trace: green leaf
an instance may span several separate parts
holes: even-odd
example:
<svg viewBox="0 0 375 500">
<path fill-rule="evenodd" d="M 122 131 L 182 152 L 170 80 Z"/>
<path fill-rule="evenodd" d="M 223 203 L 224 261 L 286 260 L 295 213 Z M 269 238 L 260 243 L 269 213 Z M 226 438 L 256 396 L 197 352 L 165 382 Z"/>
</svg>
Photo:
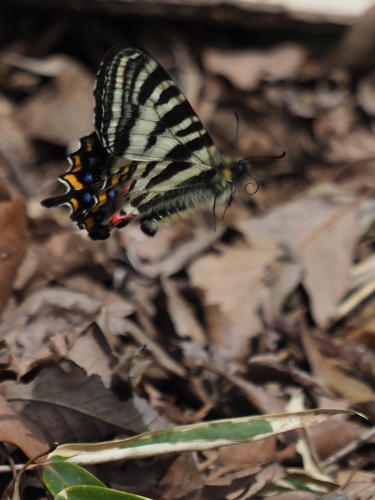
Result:
<svg viewBox="0 0 375 500">
<path fill-rule="evenodd" d="M 72 486 L 61 492 L 55 497 L 55 500 L 151 500 L 144 497 L 107 488 L 91 486 Z"/>
<path fill-rule="evenodd" d="M 57 495 L 60 492 L 71 486 L 86 485 L 100 487 L 105 487 L 104 484 L 82 467 L 66 462 L 57 461 L 45 466 L 43 472 L 43 478 L 46 486 L 53 496 Z"/>
<path fill-rule="evenodd" d="M 137 459 L 165 454 L 192 451 L 201 451 L 247 441 L 259 440 L 280 433 L 301 427 L 319 423 L 334 415 L 341 414 L 349 415 L 354 412 L 343 410 L 336 410 L 321 409 L 301 412 L 238 418 L 202 423 L 142 434 L 131 438 L 92 444 L 79 443 L 75 444 L 67 444 L 59 446 L 48 456 L 48 460 L 52 460 L 58 457 L 68 459 L 71 463 L 90 464 L 99 463 L 122 459 Z"/>
</svg>

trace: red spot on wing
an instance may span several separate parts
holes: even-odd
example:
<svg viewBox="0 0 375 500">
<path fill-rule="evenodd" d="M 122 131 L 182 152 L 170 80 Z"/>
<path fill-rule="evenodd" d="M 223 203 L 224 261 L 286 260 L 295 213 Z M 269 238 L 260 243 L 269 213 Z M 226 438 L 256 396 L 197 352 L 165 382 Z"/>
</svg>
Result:
<svg viewBox="0 0 375 500">
<path fill-rule="evenodd" d="M 122 194 L 126 194 L 128 193 L 132 183 L 132 181 L 127 183 L 126 183 L 122 189 Z"/>
<path fill-rule="evenodd" d="M 121 213 L 121 211 L 118 211 L 112 215 L 110 219 L 110 222 L 115 226 L 117 226 L 119 224 L 123 224 L 123 223 L 132 221 L 135 217 L 134 215 L 126 215 Z"/>
</svg>

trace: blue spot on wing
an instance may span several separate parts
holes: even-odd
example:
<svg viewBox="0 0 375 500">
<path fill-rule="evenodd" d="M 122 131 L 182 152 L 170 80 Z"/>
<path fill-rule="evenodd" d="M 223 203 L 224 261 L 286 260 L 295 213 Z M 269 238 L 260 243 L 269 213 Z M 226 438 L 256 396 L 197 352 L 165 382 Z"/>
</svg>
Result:
<svg viewBox="0 0 375 500">
<path fill-rule="evenodd" d="M 83 197 L 84 201 L 87 203 L 91 202 L 93 198 L 93 196 L 89 193 L 85 193 Z"/>
</svg>

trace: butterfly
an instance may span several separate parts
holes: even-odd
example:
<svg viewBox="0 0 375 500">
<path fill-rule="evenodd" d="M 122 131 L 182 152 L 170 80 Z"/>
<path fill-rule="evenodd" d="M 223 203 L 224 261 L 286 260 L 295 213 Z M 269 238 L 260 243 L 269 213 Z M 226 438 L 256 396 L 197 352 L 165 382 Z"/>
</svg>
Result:
<svg viewBox="0 0 375 500">
<path fill-rule="evenodd" d="M 58 179 L 67 187 L 66 194 L 42 200 L 42 206 L 50 208 L 66 204 L 71 208 L 70 218 L 82 229 L 86 229 L 90 238 L 100 240 L 108 238 L 114 228 L 125 227 L 130 221 L 139 221 L 142 231 L 151 237 L 164 225 L 177 218 L 201 208 L 215 209 L 216 203 L 232 201 L 237 181 L 244 168 L 241 161 L 233 160 L 221 154 L 185 97 L 165 70 L 150 55 L 139 49 L 117 45 L 108 52 L 98 70 L 94 90 L 94 132 L 82 138 L 78 150 L 68 155 L 70 169 Z"/>
</svg>

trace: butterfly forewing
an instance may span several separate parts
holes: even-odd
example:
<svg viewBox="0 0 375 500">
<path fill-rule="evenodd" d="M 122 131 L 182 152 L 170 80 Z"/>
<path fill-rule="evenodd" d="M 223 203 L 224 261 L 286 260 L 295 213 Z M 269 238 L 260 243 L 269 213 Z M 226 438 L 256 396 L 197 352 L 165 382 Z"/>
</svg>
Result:
<svg viewBox="0 0 375 500">
<path fill-rule="evenodd" d="M 114 155 L 139 160 L 158 160 L 165 159 L 198 163 L 212 168 L 218 166 L 222 161 L 221 155 L 188 102 L 170 78 L 166 71 L 144 52 L 131 48 L 125 48 L 119 51 L 115 48 L 108 53 L 99 70 L 94 93 L 95 97 L 95 126 L 101 141 L 108 151 Z"/>
</svg>

